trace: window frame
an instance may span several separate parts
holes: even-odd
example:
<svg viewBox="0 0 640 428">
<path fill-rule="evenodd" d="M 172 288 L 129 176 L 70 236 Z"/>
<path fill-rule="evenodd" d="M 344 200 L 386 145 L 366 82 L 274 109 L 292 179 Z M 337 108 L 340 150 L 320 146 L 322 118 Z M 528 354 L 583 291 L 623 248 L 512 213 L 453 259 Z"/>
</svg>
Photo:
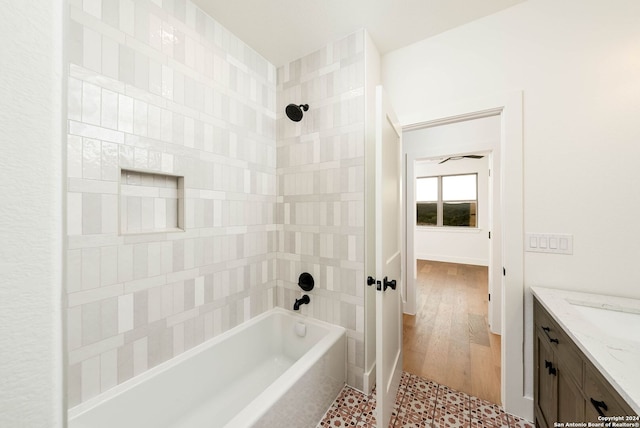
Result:
<svg viewBox="0 0 640 428">
<path fill-rule="evenodd" d="M 421 176 L 415 177 L 415 203 L 416 217 L 415 226 L 417 227 L 432 228 L 441 228 L 466 229 L 470 230 L 479 229 L 479 223 L 478 176 L 477 172 L 467 173 L 450 174 L 426 176 Z M 452 177 L 455 176 L 475 176 L 475 190 L 476 200 L 453 200 L 443 201 L 443 177 Z M 476 210 L 475 215 L 475 226 L 460 226 L 444 225 L 444 203 L 475 203 Z M 438 196 L 437 201 L 419 201 L 417 197 L 418 191 L 418 179 L 437 178 L 437 188 Z M 422 202 L 425 203 L 437 203 L 436 219 L 437 219 L 436 225 L 424 224 L 418 224 L 417 214 L 418 204 Z"/>
</svg>

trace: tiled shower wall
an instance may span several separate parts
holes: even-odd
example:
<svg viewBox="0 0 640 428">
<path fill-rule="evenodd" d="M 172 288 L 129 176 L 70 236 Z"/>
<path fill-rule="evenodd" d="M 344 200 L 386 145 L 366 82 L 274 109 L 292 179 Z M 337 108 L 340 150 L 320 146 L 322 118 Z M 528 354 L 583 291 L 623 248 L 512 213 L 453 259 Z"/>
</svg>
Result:
<svg viewBox="0 0 640 428">
<path fill-rule="evenodd" d="M 276 220 L 276 68 L 187 0 L 70 0 L 68 107 L 67 212 L 68 405 L 72 407 L 274 306 L 275 302 L 277 241 Z M 132 218 L 145 223 L 145 213 L 154 214 L 152 205 L 145 212 L 144 201 L 133 200 L 136 215 L 120 217 L 121 169 L 184 178 L 184 231 L 155 231 L 151 233 L 121 233 L 121 218 Z M 351 268 L 334 265 L 337 287 L 339 276 Z M 354 319 L 350 305 L 345 316 Z M 340 135 L 332 145 L 342 146 Z M 150 225 L 165 224 L 148 218 Z"/>
<path fill-rule="evenodd" d="M 364 83 L 365 76 L 364 31 L 360 31 L 277 69 L 277 152 L 278 194 L 277 217 L 279 233 L 278 274 L 278 305 L 291 309 L 296 298 L 300 298 L 302 291 L 297 285 L 299 273 L 307 271 L 315 277 L 315 288 L 310 292 L 311 302 L 301 307 L 302 314 L 346 327 L 348 338 L 348 384 L 363 389 L 364 355 L 364 195 L 365 160 Z M 288 103 L 310 105 L 301 122 L 294 123 L 283 114 Z"/>
</svg>

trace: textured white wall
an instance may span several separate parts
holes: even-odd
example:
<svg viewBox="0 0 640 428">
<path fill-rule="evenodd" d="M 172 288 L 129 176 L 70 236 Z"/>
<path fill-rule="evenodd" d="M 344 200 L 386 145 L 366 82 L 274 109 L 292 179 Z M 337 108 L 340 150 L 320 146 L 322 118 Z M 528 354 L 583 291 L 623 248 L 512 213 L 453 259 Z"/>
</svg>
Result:
<svg viewBox="0 0 640 428">
<path fill-rule="evenodd" d="M 10 0 L 2 3 L 0 34 L 0 56 L 2 60 L 0 77 L 0 197 L 0 307 L 0 427 L 62 427 L 63 418 L 61 298 L 62 208 L 61 196 L 62 146 L 62 21 L 63 1 L 37 2 Z"/>
</svg>

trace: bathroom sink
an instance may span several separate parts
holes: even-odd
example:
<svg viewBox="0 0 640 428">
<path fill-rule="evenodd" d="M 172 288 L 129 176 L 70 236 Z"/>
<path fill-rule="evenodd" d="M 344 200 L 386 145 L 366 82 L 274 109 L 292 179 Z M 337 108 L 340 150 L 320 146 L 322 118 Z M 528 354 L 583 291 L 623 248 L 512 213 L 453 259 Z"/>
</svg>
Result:
<svg viewBox="0 0 640 428">
<path fill-rule="evenodd" d="M 632 309 L 627 310 L 623 308 L 604 308 L 589 306 L 575 302 L 570 302 L 574 309 L 606 334 L 625 341 L 640 342 L 640 313 L 636 312 Z"/>
</svg>

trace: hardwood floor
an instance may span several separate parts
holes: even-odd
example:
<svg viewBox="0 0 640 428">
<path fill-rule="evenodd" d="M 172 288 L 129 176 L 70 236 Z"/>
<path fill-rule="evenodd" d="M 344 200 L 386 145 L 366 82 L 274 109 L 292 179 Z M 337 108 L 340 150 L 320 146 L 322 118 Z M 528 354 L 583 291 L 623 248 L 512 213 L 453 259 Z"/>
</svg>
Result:
<svg viewBox="0 0 640 428">
<path fill-rule="evenodd" d="M 417 311 L 415 316 L 404 315 L 403 326 L 403 336 L 404 370 L 417 375 L 496 404 L 500 404 L 500 336 L 489 332 L 487 317 L 487 303 L 488 290 L 487 267 L 419 260 L 418 264 L 417 287 Z"/>
</svg>

